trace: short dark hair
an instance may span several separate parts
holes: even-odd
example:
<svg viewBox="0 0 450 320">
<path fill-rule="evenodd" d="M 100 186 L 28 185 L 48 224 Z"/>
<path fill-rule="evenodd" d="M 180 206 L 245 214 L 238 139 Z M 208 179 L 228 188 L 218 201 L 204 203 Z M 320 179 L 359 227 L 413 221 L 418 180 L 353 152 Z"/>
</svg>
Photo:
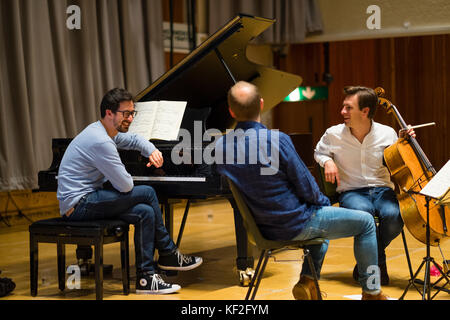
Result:
<svg viewBox="0 0 450 320">
<path fill-rule="evenodd" d="M 369 107 L 369 112 L 368 116 L 371 120 L 374 118 L 378 103 L 378 97 L 373 89 L 361 86 L 345 86 L 344 89 L 344 94 L 347 96 L 356 94 L 358 98 L 358 104 L 361 111 L 364 107 Z"/>
<path fill-rule="evenodd" d="M 104 118 L 106 114 L 106 110 L 108 109 L 112 111 L 114 113 L 116 113 L 119 107 L 121 102 L 126 101 L 133 101 L 133 97 L 131 93 L 130 94 L 127 90 L 120 88 L 115 88 L 110 90 L 106 93 L 102 99 L 100 106 L 100 110 L 101 118 Z"/>
<path fill-rule="evenodd" d="M 260 104 L 261 98 L 258 88 L 254 85 L 250 83 L 243 81 L 239 81 L 233 86 L 229 89 L 228 94 L 228 103 L 230 108 L 236 116 L 236 121 L 242 121 L 255 120 L 258 116 L 260 112 L 261 108 Z M 244 87 L 250 88 L 249 95 L 244 99 L 240 99 L 240 97 L 237 97 L 235 90 Z"/>
</svg>

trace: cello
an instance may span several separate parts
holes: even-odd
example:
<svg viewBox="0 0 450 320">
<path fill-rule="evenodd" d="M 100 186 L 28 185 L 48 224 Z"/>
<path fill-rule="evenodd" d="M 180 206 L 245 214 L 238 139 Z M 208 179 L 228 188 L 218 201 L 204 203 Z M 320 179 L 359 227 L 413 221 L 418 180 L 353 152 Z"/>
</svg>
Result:
<svg viewBox="0 0 450 320">
<path fill-rule="evenodd" d="M 393 144 L 385 149 L 384 154 L 384 159 L 391 176 L 391 179 L 398 188 L 396 189 L 401 215 L 404 223 L 410 232 L 415 238 L 423 243 L 427 243 L 426 229 L 427 219 L 427 209 L 429 214 L 428 221 L 430 233 L 429 245 L 438 246 L 441 239 L 449 235 L 449 230 L 450 214 L 447 207 L 434 204 L 432 201 L 428 202 L 424 195 L 418 194 L 432 178 L 437 173 L 414 137 L 408 137 L 406 138 L 400 138 Z M 378 97 L 378 105 L 384 108 L 388 114 L 392 114 L 402 129 L 406 130 L 409 128 L 397 109 L 389 100 L 385 98 L 385 92 L 383 88 L 377 87 L 375 91 Z"/>
</svg>

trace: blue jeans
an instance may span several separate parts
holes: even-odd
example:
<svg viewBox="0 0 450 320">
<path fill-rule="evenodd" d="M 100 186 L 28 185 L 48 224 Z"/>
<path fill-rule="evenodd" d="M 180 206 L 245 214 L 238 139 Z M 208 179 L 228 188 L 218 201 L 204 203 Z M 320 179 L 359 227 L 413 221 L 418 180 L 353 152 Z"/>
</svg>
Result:
<svg viewBox="0 0 450 320">
<path fill-rule="evenodd" d="M 148 272 L 155 273 L 155 264 L 153 260 L 155 248 L 158 249 L 159 255 L 167 255 L 174 251 L 176 247 L 169 235 L 164 225 L 161 212 L 156 194 L 153 188 L 149 186 L 142 185 L 136 186 L 129 193 L 121 193 L 115 190 L 111 190 L 101 189 L 88 194 L 81 199 L 73 213 L 67 218 L 71 221 L 79 221 L 109 219 L 119 219 L 135 226 L 134 238 L 136 265 L 136 270 L 138 274 Z"/>
<path fill-rule="evenodd" d="M 357 262 L 359 274 L 359 280 L 364 292 L 370 292 L 380 290 L 379 273 L 372 272 L 373 266 L 377 266 L 377 250 L 376 227 L 372 216 L 366 212 L 357 210 L 351 210 L 339 207 L 325 206 L 316 210 L 306 224 L 301 233 L 294 238 L 296 240 L 307 240 L 315 238 L 337 239 L 348 237 L 354 237 L 354 254 Z M 321 245 L 307 246 L 310 252 L 314 262 L 314 266 L 318 275 L 319 275 L 328 245 L 328 240 Z M 302 267 L 301 275 L 313 276 L 308 264 L 305 260 Z M 373 274 L 379 278 L 374 278 Z"/>
<path fill-rule="evenodd" d="M 374 187 L 370 188 L 364 188 L 343 192 L 339 197 L 339 204 L 341 207 L 360 210 L 368 212 L 373 216 L 379 216 L 378 260 L 380 265 L 386 263 L 385 249 L 390 243 L 394 239 L 401 233 L 403 226 L 403 222 L 400 213 L 398 201 L 395 193 L 390 187 Z"/>
</svg>

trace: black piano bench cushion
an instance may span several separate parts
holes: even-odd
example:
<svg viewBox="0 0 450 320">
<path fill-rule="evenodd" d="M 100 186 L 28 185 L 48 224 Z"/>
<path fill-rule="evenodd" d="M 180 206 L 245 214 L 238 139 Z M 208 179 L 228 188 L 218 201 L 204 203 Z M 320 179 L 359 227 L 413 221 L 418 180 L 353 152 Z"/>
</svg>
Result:
<svg viewBox="0 0 450 320">
<path fill-rule="evenodd" d="M 51 233 L 55 229 L 62 230 L 70 232 L 70 230 L 87 228 L 90 229 L 97 229 L 104 230 L 104 235 L 117 235 L 117 232 L 122 231 L 129 231 L 129 224 L 121 220 L 102 220 L 80 221 L 69 221 L 61 217 L 53 218 L 35 221 L 29 227 L 30 232 L 36 231 L 40 233 L 43 231 L 46 233 Z"/>
</svg>

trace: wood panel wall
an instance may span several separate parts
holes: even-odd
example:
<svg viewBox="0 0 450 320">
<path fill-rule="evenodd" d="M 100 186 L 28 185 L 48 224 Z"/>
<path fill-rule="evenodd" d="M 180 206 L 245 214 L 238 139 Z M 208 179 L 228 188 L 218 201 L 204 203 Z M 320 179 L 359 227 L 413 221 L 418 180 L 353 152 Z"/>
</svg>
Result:
<svg viewBox="0 0 450 320">
<path fill-rule="evenodd" d="M 273 128 L 277 128 L 286 133 L 311 133 L 314 147 L 318 141 L 326 128 L 329 121 L 328 100 L 314 100 L 312 101 L 290 102 L 283 102 L 273 109 Z M 283 53 L 279 52 L 275 55 L 275 61 L 274 65 L 281 70 L 300 75 L 302 78 L 302 86 L 323 86 L 322 77 L 324 72 L 323 45 L 319 43 L 314 44 L 293 45 L 288 48 L 287 52 Z"/>
<path fill-rule="evenodd" d="M 341 122 L 340 110 L 343 98 L 342 90 L 345 85 L 362 85 L 374 88 L 380 86 L 384 88 L 388 99 L 396 105 L 406 122 L 413 125 L 429 122 L 436 122 L 437 126 L 417 129 L 417 140 L 435 168 L 440 169 L 450 157 L 450 34 L 409 37 L 329 42 L 329 73 L 333 76 L 333 80 L 329 85 L 329 100 L 309 103 L 281 103 L 273 112 L 273 127 L 289 133 L 309 131 L 313 133 L 313 140 L 315 144 L 320 137 L 319 132 L 330 126 Z M 284 54 L 276 54 L 274 64 L 279 69 L 302 76 L 304 86 L 314 86 L 327 85 L 322 79 L 325 68 L 324 43 L 292 44 Z M 185 22 L 184 0 L 174 0 L 174 22 Z M 380 108 L 375 117 L 376 121 L 398 128 L 393 118 Z M 164 21 L 169 21 L 169 2 L 163 0 Z M 174 65 L 184 58 L 186 54 L 174 53 Z M 166 70 L 170 69 L 168 52 L 166 54 Z"/>
<path fill-rule="evenodd" d="M 185 4 L 186 6 L 185 0 L 173 0 L 173 22 L 178 23 L 183 23 L 186 21 Z M 170 64 L 170 53 L 165 51 L 165 67 L 167 72 L 169 70 L 184 58 L 188 55 L 185 53 L 174 52 L 173 55 L 172 67 Z M 163 21 L 170 22 L 170 2 L 168 1 L 162 0 L 163 16 Z"/>
<path fill-rule="evenodd" d="M 362 85 L 374 88 L 380 86 L 385 89 L 387 98 L 396 106 L 407 123 L 414 125 L 430 122 L 436 122 L 437 126 L 417 129 L 417 140 L 435 168 L 439 170 L 450 158 L 450 78 L 450 35 L 439 35 L 333 42 L 329 43 L 329 71 L 334 78 L 329 87 L 329 96 L 325 106 L 324 126 L 328 127 L 341 122 L 340 110 L 343 98 L 342 90 L 345 85 Z M 298 74 L 304 78 L 303 86 L 327 85 L 321 78 L 324 71 L 324 43 L 291 45 L 286 56 L 278 56 L 276 63 L 279 69 Z M 301 116 L 301 109 L 292 107 L 290 112 L 286 112 L 286 107 L 274 109 L 274 126 L 282 130 L 287 129 L 292 131 L 292 117 Z M 399 129 L 392 117 L 386 114 L 385 109 L 379 109 L 374 120 Z"/>
</svg>

